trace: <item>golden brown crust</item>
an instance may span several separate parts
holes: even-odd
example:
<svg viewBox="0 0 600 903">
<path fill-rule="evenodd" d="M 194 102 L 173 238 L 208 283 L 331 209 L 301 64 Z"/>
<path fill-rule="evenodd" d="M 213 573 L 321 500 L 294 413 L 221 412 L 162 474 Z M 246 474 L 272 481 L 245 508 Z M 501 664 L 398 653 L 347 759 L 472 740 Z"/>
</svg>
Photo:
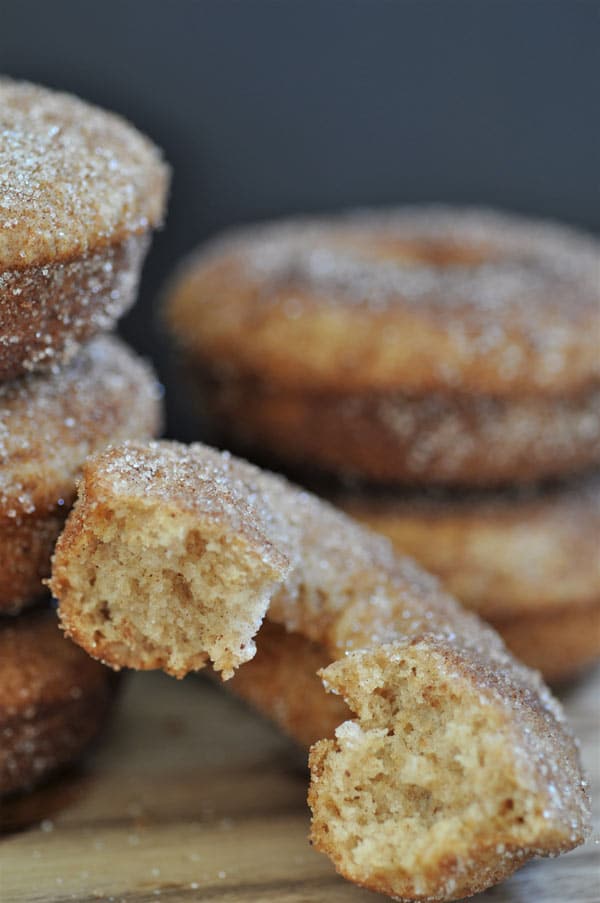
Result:
<svg viewBox="0 0 600 903">
<path fill-rule="evenodd" d="M 600 476 L 593 474 L 569 483 L 502 492 L 440 493 L 398 492 L 374 489 L 342 491 L 329 496 L 346 512 L 370 528 L 387 536 L 398 551 L 414 558 L 425 568 L 438 576 L 453 595 L 484 618 L 499 621 L 527 615 L 550 615 L 553 611 L 597 605 L 600 601 L 600 559 L 598 553 L 600 533 Z"/>
<path fill-rule="evenodd" d="M 0 773 L 0 796 L 26 789 L 39 782 L 58 769 L 76 760 L 103 726 L 114 692 L 114 678 L 109 671 L 86 655 L 61 635 L 54 613 L 44 611 L 26 614 L 0 623 Z"/>
<path fill-rule="evenodd" d="M 41 580 L 49 575 L 51 551 L 75 496 L 75 483 L 87 455 L 125 437 L 150 438 L 161 429 L 161 389 L 151 369 L 116 338 L 101 337 L 88 344 L 70 364 L 54 373 L 28 376 L 18 381 L 0 385 L 0 605 L 0 612 L 14 612 L 40 598 L 45 592 Z"/>
<path fill-rule="evenodd" d="M 135 301 L 141 268 L 150 242 L 149 233 L 133 235 L 70 259 L 0 272 L 0 381 L 10 380 L 25 373 L 53 368 L 72 359 L 84 341 L 96 334 L 110 330 L 120 316 L 128 310 Z"/>
<path fill-rule="evenodd" d="M 173 332 L 183 348 L 206 362 L 270 385 L 305 391 L 364 394 L 369 391 L 420 394 L 457 391 L 513 398 L 520 395 L 575 394 L 598 382 L 600 370 L 597 342 L 599 293 L 597 241 L 570 229 L 493 212 L 433 207 L 347 214 L 326 220 L 300 220 L 256 226 L 213 242 L 183 266 L 168 298 L 167 315 Z"/>
<path fill-rule="evenodd" d="M 595 474 L 563 485 L 499 493 L 397 493 L 374 490 L 339 493 L 335 500 L 348 514 L 388 537 L 398 551 L 410 555 L 442 580 L 450 592 L 494 626 L 513 653 L 527 665 L 541 671 L 547 681 L 554 683 L 569 679 L 600 657 L 600 558 L 597 552 L 600 534 L 600 479 Z"/>
<path fill-rule="evenodd" d="M 600 599 L 593 604 L 582 606 L 574 605 L 541 613 L 536 612 L 508 619 L 491 619 L 490 623 L 498 632 L 514 655 L 529 666 L 540 671 L 548 684 L 557 685 L 573 679 L 600 659 Z"/>
<path fill-rule="evenodd" d="M 324 693 L 318 672 L 330 662 L 330 656 L 324 647 L 306 639 L 301 634 L 289 632 L 283 627 L 266 618 L 256 638 L 257 655 L 237 671 L 225 686 L 236 695 L 252 705 L 298 743 L 307 748 L 320 739 L 333 736 L 336 727 L 352 715 L 341 698 Z"/>
<path fill-rule="evenodd" d="M 0 615 L 13 615 L 34 604 L 47 594 L 42 581 L 49 576 L 51 558 L 55 543 L 63 527 L 68 508 L 66 505 L 65 510 L 38 516 L 27 517 L 13 525 L 5 522 L 0 529 Z"/>
<path fill-rule="evenodd" d="M 199 394 L 198 405 L 211 419 L 214 428 L 229 444 L 309 469 L 398 484 L 492 486 L 563 476 L 595 465 L 600 456 L 600 389 L 595 389 L 577 396 L 506 399 L 458 395 L 415 397 L 392 395 L 355 395 L 309 394 L 266 387 L 254 382 L 209 376 L 193 366 L 189 376 Z"/>
</svg>

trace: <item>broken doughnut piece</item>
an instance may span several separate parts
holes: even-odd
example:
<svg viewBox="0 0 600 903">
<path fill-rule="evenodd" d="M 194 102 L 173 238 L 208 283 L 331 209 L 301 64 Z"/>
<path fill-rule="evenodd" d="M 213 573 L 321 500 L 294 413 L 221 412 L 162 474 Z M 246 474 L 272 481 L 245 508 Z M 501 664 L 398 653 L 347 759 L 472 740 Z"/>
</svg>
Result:
<svg viewBox="0 0 600 903">
<path fill-rule="evenodd" d="M 328 854 L 344 877 L 375 890 L 408 900 L 452 900 L 476 893 L 505 878 L 532 856 L 557 854 L 578 840 L 585 825 L 577 813 L 584 791 L 574 789 L 579 779 L 570 764 L 576 760 L 576 746 L 563 734 L 559 757 L 551 712 L 527 692 L 516 693 L 512 682 L 472 664 L 449 644 L 425 638 L 408 643 L 394 643 L 350 653 L 321 672 L 328 689 L 343 696 L 358 717 L 339 726 L 334 739 L 320 741 L 311 749 L 310 764 L 312 778 L 309 801 L 313 813 L 312 836 L 315 847 Z"/>
<path fill-rule="evenodd" d="M 76 509 L 56 548 L 51 589 L 61 603 L 60 616 L 67 633 L 93 656 L 112 666 L 145 669 L 160 668 L 178 677 L 204 666 L 209 658 L 224 677 L 255 654 L 254 639 L 274 588 L 287 575 L 290 565 L 283 540 L 285 525 L 258 497 L 253 505 L 252 480 L 258 469 L 207 448 L 201 454 L 174 443 L 127 444 L 90 459 L 85 467 Z"/>
</svg>

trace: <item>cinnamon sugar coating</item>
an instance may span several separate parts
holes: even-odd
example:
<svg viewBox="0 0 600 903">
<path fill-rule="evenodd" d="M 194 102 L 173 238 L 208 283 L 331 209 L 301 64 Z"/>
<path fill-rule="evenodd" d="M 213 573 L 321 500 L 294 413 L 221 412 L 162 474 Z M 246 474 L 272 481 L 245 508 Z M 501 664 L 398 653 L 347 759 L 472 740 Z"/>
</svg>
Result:
<svg viewBox="0 0 600 903">
<path fill-rule="evenodd" d="M 253 455 L 270 455 L 275 459 L 311 470 L 390 483 L 419 485 L 496 486 L 564 476 L 594 466 L 600 459 L 600 389 L 596 388 L 573 396 L 500 398 L 453 393 L 414 397 L 398 394 L 333 394 L 290 391 L 253 382 L 210 375 L 193 366 L 188 369 L 188 380 L 197 396 L 197 405 L 225 443 Z"/>
<path fill-rule="evenodd" d="M 66 261 L 0 272 L 0 381 L 11 380 L 27 373 L 53 369 L 70 361 L 85 341 L 96 334 L 109 331 L 135 301 L 141 269 L 149 244 L 149 234 L 131 235 L 117 243 L 106 246 Z"/>
<path fill-rule="evenodd" d="M 162 419 L 162 391 L 150 367 L 116 338 L 101 337 L 91 341 L 70 364 L 52 373 L 31 375 L 0 386 L 0 612 L 14 612 L 40 598 L 45 592 L 42 582 L 49 574 L 52 549 L 75 497 L 75 484 L 86 456 L 126 437 L 149 438 L 159 432 Z"/>
<path fill-rule="evenodd" d="M 411 560 L 398 556 L 384 537 L 369 532 L 340 512 L 279 478 L 204 446 L 161 442 L 147 445 L 128 444 L 93 457 L 86 465 L 80 499 L 56 548 L 52 582 L 65 629 L 92 654 L 103 656 L 108 649 L 111 663 L 148 667 L 148 647 L 160 634 L 165 661 L 154 655 L 154 667 L 177 657 L 179 673 L 204 661 L 210 650 L 198 644 L 216 611 L 209 603 L 218 567 L 217 606 L 223 616 L 218 626 L 230 635 L 230 650 L 253 640 L 257 619 L 243 619 L 248 606 L 230 607 L 237 597 L 239 574 L 252 590 L 251 601 L 261 620 L 267 605 L 256 604 L 260 585 L 267 595 L 269 621 L 315 645 L 315 655 L 332 662 L 322 673 L 326 687 L 343 696 L 358 717 L 339 726 L 333 739 L 320 740 L 311 750 L 312 843 L 329 855 L 340 872 L 357 883 L 408 900 L 449 900 L 473 893 L 505 877 L 534 855 L 553 855 L 581 843 L 588 829 L 589 803 L 575 744 L 559 705 L 536 674 L 513 660 L 496 633 L 465 611 Z M 164 593 L 157 562 L 167 560 L 177 572 L 179 589 L 161 610 L 150 592 Z M 190 513 L 197 538 L 184 557 L 177 544 L 191 530 L 182 513 Z M 127 624 L 123 621 L 122 596 L 125 580 L 134 583 L 138 594 L 127 596 Z M 162 527 L 171 519 L 167 547 L 154 525 L 160 508 Z M 279 564 L 278 574 L 265 567 L 265 553 Z M 173 624 L 185 614 L 185 634 Z M 232 670 L 244 658 L 227 661 Z"/>
<path fill-rule="evenodd" d="M 388 211 L 354 212 L 327 219 L 297 219 L 251 227 L 216 239 L 185 263 L 175 280 L 167 302 L 167 316 L 180 346 L 204 363 L 271 386 L 304 391 L 337 393 L 396 392 L 418 395 L 433 392 L 462 392 L 498 396 L 575 394 L 599 382 L 598 330 L 600 326 L 600 254 L 597 240 L 569 228 L 496 212 L 435 207 L 406 208 Z"/>
<path fill-rule="evenodd" d="M 61 635 L 54 612 L 42 611 L 27 614 L 0 622 L 0 775 L 0 796 L 27 789 L 43 780 L 52 773 L 78 759 L 102 727 L 114 695 L 114 676 Z"/>
<path fill-rule="evenodd" d="M 71 358 L 81 343 L 95 333 L 108 330 L 133 302 L 151 230 L 162 223 L 169 173 L 157 148 L 124 120 L 67 95 L 30 84 L 0 78 L 0 380 L 10 379 L 24 372 L 46 368 Z"/>
<path fill-rule="evenodd" d="M 144 232 L 162 222 L 168 172 L 159 150 L 146 138 L 122 118 L 86 103 L 73 96 L 23 82 L 2 78 L 0 82 L 0 127 L 2 134 L 0 177 L 1 215 L 4 221 L 0 236 L 0 269 L 6 270 L 37 266 L 90 253 L 101 246 L 118 243 L 127 236 Z"/>
</svg>

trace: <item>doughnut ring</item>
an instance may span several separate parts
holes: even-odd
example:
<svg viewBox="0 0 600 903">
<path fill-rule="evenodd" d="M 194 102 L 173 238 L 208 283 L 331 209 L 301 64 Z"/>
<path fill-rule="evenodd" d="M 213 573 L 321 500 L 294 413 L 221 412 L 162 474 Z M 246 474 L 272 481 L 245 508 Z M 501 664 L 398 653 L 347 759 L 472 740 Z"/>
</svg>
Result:
<svg viewBox="0 0 600 903">
<path fill-rule="evenodd" d="M 223 445 L 249 451 L 255 459 L 267 452 L 276 460 L 301 469 L 306 475 L 320 470 L 347 479 L 360 478 L 387 483 L 500 486 L 569 474 L 589 467 L 600 461 L 600 388 L 581 397 L 553 399 L 524 397 L 510 401 L 503 398 L 431 395 L 423 398 L 387 395 L 340 397 L 279 391 L 237 380 L 208 377 L 193 370 L 194 387 L 203 386 L 197 407 L 203 411 Z"/>
<path fill-rule="evenodd" d="M 53 373 L 31 374 L 15 381 L 0 384 L 0 613 L 15 613 L 47 593 L 41 581 L 49 575 L 53 547 L 75 495 L 75 484 L 85 457 L 112 442 L 122 441 L 125 437 L 150 438 L 159 431 L 161 422 L 161 389 L 151 369 L 117 338 L 99 337 L 90 341 L 69 364 Z"/>
<path fill-rule="evenodd" d="M 167 294 L 166 315 L 170 329 L 202 384 L 211 383 L 203 403 L 238 443 L 318 467 L 391 482 L 501 484 L 561 475 L 595 463 L 600 455 L 599 248 L 596 240 L 568 228 L 488 211 L 431 207 L 347 214 L 326 220 L 295 220 L 247 229 L 214 241 L 184 265 Z"/>
<path fill-rule="evenodd" d="M 107 331 L 134 301 L 142 265 L 150 240 L 150 231 L 162 223 L 169 174 L 157 148 L 121 118 L 87 104 L 75 97 L 2 77 L 0 81 L 0 127 L 3 136 L 0 163 L 0 381 L 11 379 L 25 372 L 48 368 L 71 359 L 83 342 L 96 333 Z"/>
<path fill-rule="evenodd" d="M 397 555 L 386 538 L 368 531 L 337 510 L 279 478 L 203 445 L 129 443 L 96 455 L 86 463 L 77 501 L 56 547 L 51 583 L 65 631 L 90 653 L 114 666 L 160 667 L 179 676 L 210 661 L 226 677 L 254 655 L 254 636 L 265 615 L 283 631 L 313 645 L 314 660 L 322 656 L 326 666 L 320 672 L 325 688 L 343 698 L 357 717 L 336 725 L 335 736 L 318 740 L 310 751 L 312 843 L 329 856 L 341 874 L 360 885 L 404 899 L 452 900 L 477 892 L 507 876 L 534 855 L 552 855 L 576 846 L 588 832 L 589 804 L 575 743 L 561 709 L 536 674 L 512 658 L 495 632 L 461 607 L 412 561 Z M 273 716 L 278 717 L 279 698 L 271 698 Z M 288 696 L 297 690 L 292 677 Z"/>
<path fill-rule="evenodd" d="M 91 659 L 61 635 L 54 612 L 44 610 L 24 614 L 17 618 L 0 621 L 0 786 L 0 796 L 28 789 L 59 769 L 75 761 L 99 732 L 104 723 L 114 696 L 115 680 L 110 671 Z"/>
</svg>

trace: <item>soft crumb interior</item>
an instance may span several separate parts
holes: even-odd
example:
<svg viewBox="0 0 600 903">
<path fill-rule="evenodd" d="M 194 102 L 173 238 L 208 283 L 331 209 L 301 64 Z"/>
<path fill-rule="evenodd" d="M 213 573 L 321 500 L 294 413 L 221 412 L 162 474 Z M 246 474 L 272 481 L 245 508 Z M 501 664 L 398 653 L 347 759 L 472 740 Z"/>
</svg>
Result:
<svg viewBox="0 0 600 903">
<path fill-rule="evenodd" d="M 89 648 L 111 664 L 145 668 L 162 668 L 177 676 L 202 667 L 209 658 L 226 679 L 238 665 L 252 658 L 255 652 L 254 637 L 259 628 L 277 581 L 273 569 L 241 541 L 214 529 L 200 531 L 195 520 L 155 512 L 107 516 L 107 511 L 96 530 L 91 519 L 68 574 L 69 590 L 60 609 L 67 626 L 76 619 L 78 638 L 85 637 Z"/>
<path fill-rule="evenodd" d="M 465 678 L 449 674 L 432 656 L 408 649 L 384 663 L 382 655 L 356 654 L 332 666 L 338 684 L 361 718 L 344 724 L 336 731 L 336 741 L 323 741 L 313 749 L 311 803 L 313 810 L 313 836 L 317 846 L 330 853 L 344 873 L 359 880 L 374 876 L 390 892 L 398 888 L 398 876 L 404 876 L 408 893 L 426 897 L 440 892 L 439 877 L 445 874 L 441 894 L 445 899 L 463 895 L 459 874 L 468 870 L 469 857 L 478 849 L 479 863 L 510 856 L 510 848 L 531 841 L 531 820 L 541 818 L 539 799 L 532 791 L 526 761 L 522 771 L 515 767 L 515 750 L 501 712 L 482 697 Z"/>
</svg>

